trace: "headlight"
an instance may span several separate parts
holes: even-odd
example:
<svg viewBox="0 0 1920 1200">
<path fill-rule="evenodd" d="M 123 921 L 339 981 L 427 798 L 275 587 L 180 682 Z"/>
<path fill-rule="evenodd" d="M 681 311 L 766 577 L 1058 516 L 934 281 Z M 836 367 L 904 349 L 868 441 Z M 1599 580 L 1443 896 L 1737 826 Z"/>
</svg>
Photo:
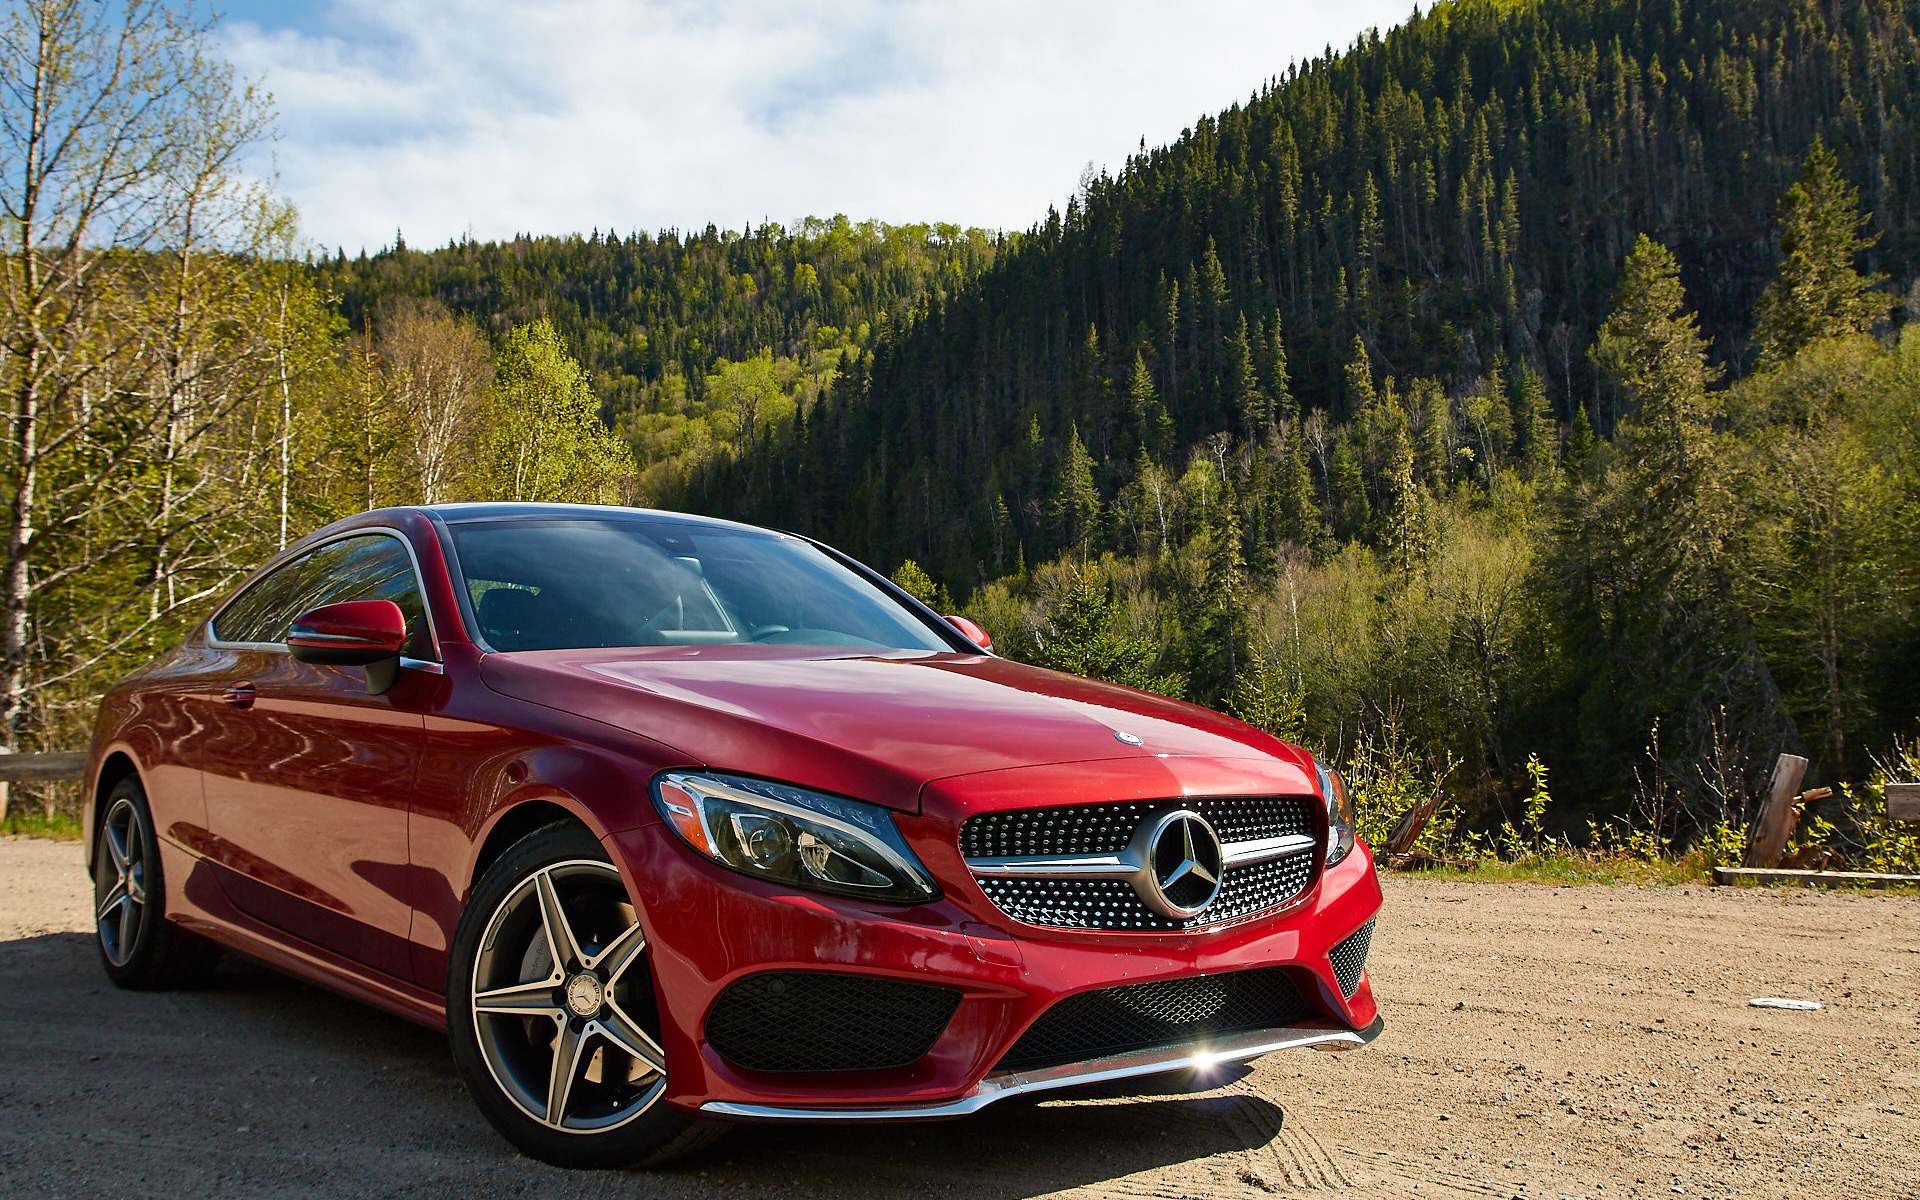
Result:
<svg viewBox="0 0 1920 1200">
<path fill-rule="evenodd" d="M 772 782 L 732 775 L 667 773 L 654 780 L 654 803 L 670 826 L 693 848 L 720 864 L 748 875 L 838 894 L 892 902 L 922 902 L 938 897 L 938 888 L 902 838 L 888 811 L 878 806 Z"/>
<path fill-rule="evenodd" d="M 1341 777 L 1321 764 L 1316 758 L 1314 762 L 1322 795 L 1326 801 L 1329 820 L 1329 837 L 1327 849 L 1326 865 L 1330 867 L 1343 860 L 1353 848 L 1355 841 L 1355 824 L 1353 807 Z"/>
</svg>

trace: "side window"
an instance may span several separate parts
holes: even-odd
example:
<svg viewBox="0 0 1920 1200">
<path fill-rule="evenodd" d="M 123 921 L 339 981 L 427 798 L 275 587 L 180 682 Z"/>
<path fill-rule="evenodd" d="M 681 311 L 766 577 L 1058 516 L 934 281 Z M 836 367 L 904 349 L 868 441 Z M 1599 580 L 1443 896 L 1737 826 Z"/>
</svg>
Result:
<svg viewBox="0 0 1920 1200">
<path fill-rule="evenodd" d="M 301 613 L 324 604 L 361 599 L 384 599 L 394 601 L 406 616 L 408 635 L 405 654 L 418 659 L 432 659 L 434 650 L 426 622 L 424 603 L 408 552 L 396 538 L 378 534 L 351 537 L 331 542 L 278 568 L 246 590 L 214 619 L 215 637 L 227 641 L 265 643 L 283 642 L 294 619 Z"/>
</svg>

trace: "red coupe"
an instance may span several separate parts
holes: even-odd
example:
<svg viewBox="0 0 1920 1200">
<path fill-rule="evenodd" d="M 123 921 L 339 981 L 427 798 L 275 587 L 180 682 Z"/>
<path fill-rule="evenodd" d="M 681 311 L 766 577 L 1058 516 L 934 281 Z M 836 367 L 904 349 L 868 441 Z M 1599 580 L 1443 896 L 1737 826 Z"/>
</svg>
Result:
<svg viewBox="0 0 1920 1200">
<path fill-rule="evenodd" d="M 1195 705 L 1001 660 L 970 621 L 940 617 L 860 563 L 804 538 L 679 514 L 584 506 L 484 504 L 373 511 L 323 529 L 268 562 L 177 648 L 114 687 L 101 706 L 85 788 L 100 951 L 112 981 L 134 989 L 186 984 L 227 948 L 449 1033 L 458 1068 L 484 1115 L 518 1148 L 553 1163 L 588 1167 L 660 1162 L 710 1141 L 728 1120 L 901 1120 L 963 1116 L 1006 1096 L 1242 1061 L 1283 1047 L 1365 1045 L 1381 1028 L 1363 967 L 1381 891 L 1338 778 L 1303 751 Z"/>
</svg>

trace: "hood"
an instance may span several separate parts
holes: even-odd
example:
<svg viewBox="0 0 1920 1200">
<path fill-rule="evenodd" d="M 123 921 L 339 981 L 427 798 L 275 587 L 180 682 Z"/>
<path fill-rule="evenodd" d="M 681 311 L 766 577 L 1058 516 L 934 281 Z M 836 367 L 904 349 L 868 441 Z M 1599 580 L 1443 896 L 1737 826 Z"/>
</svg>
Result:
<svg viewBox="0 0 1920 1200">
<path fill-rule="evenodd" d="M 724 646 L 572 650 L 490 654 L 481 661 L 482 679 L 498 692 L 641 734 L 712 768 L 762 776 L 915 811 L 922 786 L 935 779 L 1028 766 L 1175 755 L 1302 762 L 1301 753 L 1241 723 L 1200 707 L 1096 681 L 979 655 L 917 652 L 851 653 L 814 647 Z M 1119 739 L 1118 732 L 1140 739 L 1138 746 Z"/>
</svg>

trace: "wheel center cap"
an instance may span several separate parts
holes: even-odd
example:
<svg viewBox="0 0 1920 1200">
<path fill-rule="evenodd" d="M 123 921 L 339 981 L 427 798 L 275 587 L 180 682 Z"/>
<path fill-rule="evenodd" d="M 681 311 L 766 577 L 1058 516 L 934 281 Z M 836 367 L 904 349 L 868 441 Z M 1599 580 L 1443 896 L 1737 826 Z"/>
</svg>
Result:
<svg viewBox="0 0 1920 1200">
<path fill-rule="evenodd" d="M 566 1002 L 570 1011 L 581 1017 L 589 1017 L 598 1013 L 605 1004 L 605 988 L 601 981 L 591 972 L 583 972 L 572 977 L 566 986 Z"/>
</svg>

